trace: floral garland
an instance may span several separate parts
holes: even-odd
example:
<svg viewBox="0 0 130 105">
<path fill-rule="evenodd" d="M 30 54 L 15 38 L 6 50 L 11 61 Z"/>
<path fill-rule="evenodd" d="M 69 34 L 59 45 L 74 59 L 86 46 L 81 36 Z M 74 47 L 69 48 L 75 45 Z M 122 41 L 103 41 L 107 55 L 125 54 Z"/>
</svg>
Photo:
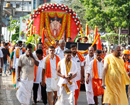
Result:
<svg viewBox="0 0 130 105">
<path fill-rule="evenodd" d="M 64 13 L 56 13 L 58 18 L 62 18 L 64 15 Z"/>
<path fill-rule="evenodd" d="M 50 31 L 49 22 L 49 18 L 48 13 L 45 13 L 45 22 L 47 33 L 47 37 L 51 39 L 52 41 L 58 39 L 56 40 L 60 40 L 62 36 L 65 29 L 66 23 L 66 14 L 64 14 L 64 15 L 61 27 L 61 31 L 59 33 L 58 37 L 53 38 L 51 32 Z"/>
<path fill-rule="evenodd" d="M 43 11 L 41 14 L 40 22 L 39 26 L 40 24 L 40 29 L 39 33 L 40 31 L 39 36 L 42 36 L 42 30 L 44 26 L 44 21 L 45 13 Z"/>
<path fill-rule="evenodd" d="M 64 15 L 64 13 L 54 12 L 49 12 L 48 15 L 52 18 L 54 18 L 56 15 L 58 18 L 62 18 Z"/>
<path fill-rule="evenodd" d="M 67 37 L 71 37 L 70 33 L 71 29 L 71 15 L 67 15 L 67 19 L 68 17 L 67 22 L 68 20 L 67 25 Z"/>
</svg>

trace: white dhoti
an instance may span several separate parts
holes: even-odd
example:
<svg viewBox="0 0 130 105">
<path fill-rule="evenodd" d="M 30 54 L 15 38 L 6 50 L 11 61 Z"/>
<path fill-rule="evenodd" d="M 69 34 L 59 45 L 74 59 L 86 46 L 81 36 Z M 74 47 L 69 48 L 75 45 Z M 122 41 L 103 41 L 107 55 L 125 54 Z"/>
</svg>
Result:
<svg viewBox="0 0 130 105">
<path fill-rule="evenodd" d="M 66 92 L 64 87 L 61 88 L 61 93 L 55 105 L 74 105 L 75 103 L 74 94 L 75 93 L 71 91 L 70 94 L 66 94 L 68 93 Z"/>
<path fill-rule="evenodd" d="M 92 88 L 92 79 L 91 79 L 91 76 L 89 77 L 89 83 L 87 84 L 85 80 L 85 87 L 86 87 L 86 98 L 87 98 L 87 102 L 88 102 L 88 104 L 95 104 L 95 101 L 94 100 L 93 88 Z M 86 79 L 85 79 L 86 80 Z"/>
<path fill-rule="evenodd" d="M 58 77 L 54 77 L 56 78 L 48 78 L 44 79 L 46 80 L 46 86 L 47 86 L 46 90 L 47 92 L 58 91 L 58 84 L 57 86 L 58 82 Z"/>
<path fill-rule="evenodd" d="M 21 81 L 17 83 L 17 87 L 18 89 L 16 93 L 16 96 L 18 100 L 21 104 L 30 105 L 31 93 L 33 86 L 33 80 L 29 81 L 28 80 L 28 79 L 25 80 L 21 79 Z"/>
</svg>

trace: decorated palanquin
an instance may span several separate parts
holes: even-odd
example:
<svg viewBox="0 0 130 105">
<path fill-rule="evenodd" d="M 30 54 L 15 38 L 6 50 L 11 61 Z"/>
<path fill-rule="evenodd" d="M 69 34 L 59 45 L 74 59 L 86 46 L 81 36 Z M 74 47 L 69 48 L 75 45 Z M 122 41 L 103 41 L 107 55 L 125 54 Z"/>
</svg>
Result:
<svg viewBox="0 0 130 105">
<path fill-rule="evenodd" d="M 36 34 L 37 34 L 43 38 L 44 38 L 44 44 L 46 48 L 51 45 L 51 42 L 56 40 L 65 39 L 65 41 L 67 37 L 71 37 L 73 42 L 73 40 L 74 40 L 78 33 L 78 32 L 82 32 L 81 26 L 82 28 L 82 26 L 78 17 L 77 16 L 76 12 L 75 12 L 71 9 L 67 8 L 69 7 L 62 4 L 44 4 L 38 8 L 31 14 L 31 18 L 33 21 L 33 26 L 34 26 L 36 30 Z"/>
</svg>

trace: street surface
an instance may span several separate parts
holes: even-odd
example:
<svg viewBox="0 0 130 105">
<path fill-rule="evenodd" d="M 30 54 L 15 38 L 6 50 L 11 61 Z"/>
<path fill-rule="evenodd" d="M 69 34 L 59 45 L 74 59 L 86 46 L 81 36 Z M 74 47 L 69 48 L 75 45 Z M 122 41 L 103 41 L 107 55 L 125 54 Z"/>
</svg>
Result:
<svg viewBox="0 0 130 105">
<path fill-rule="evenodd" d="M 17 99 L 15 93 L 16 95 L 16 90 L 13 86 L 12 83 L 12 79 L 11 75 L 5 76 L 1 76 L 1 73 L 0 76 L 0 105 L 20 105 L 20 104 Z M 84 92 L 80 92 L 80 97 L 79 95 L 78 103 L 76 104 L 81 105 L 88 105 L 86 99 L 86 93 Z M 99 105 L 101 105 L 101 97 L 97 98 L 99 99 Z M 36 104 L 39 105 L 43 105 L 43 103 L 39 102 L 41 103 Z M 30 105 L 32 105 L 32 100 L 31 103 Z"/>
</svg>

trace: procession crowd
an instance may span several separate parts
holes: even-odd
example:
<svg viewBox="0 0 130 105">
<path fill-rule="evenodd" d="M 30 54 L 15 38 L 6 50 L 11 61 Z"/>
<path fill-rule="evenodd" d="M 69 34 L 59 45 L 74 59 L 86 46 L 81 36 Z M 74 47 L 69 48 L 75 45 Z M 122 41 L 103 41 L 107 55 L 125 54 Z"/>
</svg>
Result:
<svg viewBox="0 0 130 105">
<path fill-rule="evenodd" d="M 85 84 L 86 94 L 86 98 L 89 105 L 98 105 L 98 96 L 102 95 L 102 105 L 106 103 L 110 105 L 128 105 L 128 97 L 129 99 L 128 89 L 130 82 L 129 75 L 130 77 L 130 46 L 111 45 L 109 54 L 106 47 L 101 49 L 94 50 L 94 47 L 88 47 L 88 54 L 82 54 L 77 50 L 77 46 L 72 43 L 69 48 L 71 49 L 65 48 L 65 40 L 61 39 L 62 40 L 55 40 L 52 44 L 52 46 L 49 46 L 47 50 L 43 49 L 43 43 L 39 42 L 35 51 L 31 52 L 33 48 L 31 44 L 25 45 L 22 41 L 18 41 L 14 46 L 10 43 L 1 43 L 3 44 L 0 48 L 0 72 L 2 73 L 3 68 L 3 75 L 7 77 L 6 70 L 8 69 L 12 78 L 13 85 L 17 88 L 16 96 L 21 105 L 30 105 L 30 100 L 32 99 L 35 105 L 42 100 L 44 105 L 47 105 L 47 102 L 50 105 L 77 105 L 77 102 L 79 95 L 81 84 Z M 83 37 L 83 43 L 87 43 L 87 37 Z M 71 37 L 67 37 L 67 42 L 71 42 Z M 7 62 L 9 62 L 9 68 L 7 68 Z M 53 93 L 53 98 L 52 96 Z"/>
</svg>

